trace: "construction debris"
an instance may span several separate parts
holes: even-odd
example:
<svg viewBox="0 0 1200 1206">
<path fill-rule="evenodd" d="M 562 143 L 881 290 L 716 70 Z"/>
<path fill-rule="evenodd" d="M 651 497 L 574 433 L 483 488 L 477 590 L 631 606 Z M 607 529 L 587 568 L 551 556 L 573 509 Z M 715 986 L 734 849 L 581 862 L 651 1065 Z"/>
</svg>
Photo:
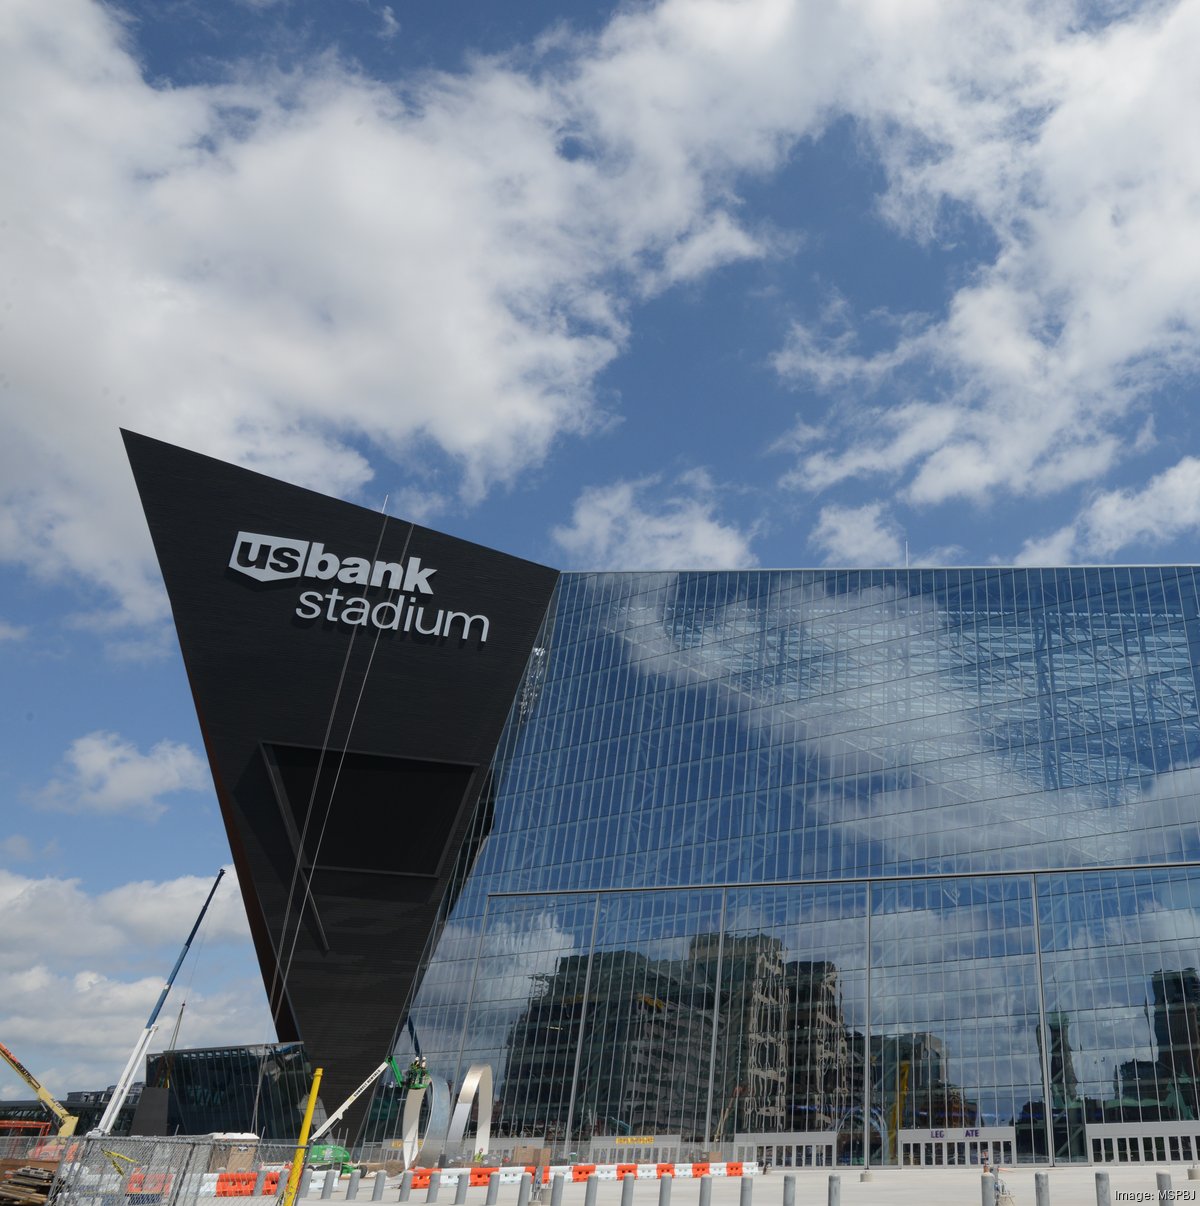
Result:
<svg viewBox="0 0 1200 1206">
<path fill-rule="evenodd" d="M 4 1180 L 0 1181 L 0 1206 L 43 1206 L 47 1201 L 55 1178 L 53 1172 L 32 1166 L 23 1166 L 11 1172 Z"/>
</svg>

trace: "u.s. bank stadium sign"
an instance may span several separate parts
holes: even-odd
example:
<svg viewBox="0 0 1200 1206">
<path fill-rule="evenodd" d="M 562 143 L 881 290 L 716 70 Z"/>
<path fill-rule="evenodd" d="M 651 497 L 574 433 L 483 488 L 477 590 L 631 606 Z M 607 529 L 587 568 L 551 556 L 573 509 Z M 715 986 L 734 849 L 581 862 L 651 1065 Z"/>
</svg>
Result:
<svg viewBox="0 0 1200 1206">
<path fill-rule="evenodd" d="M 239 530 L 230 556 L 229 568 L 261 583 L 310 578 L 322 584 L 321 588 L 301 590 L 294 615 L 303 620 L 318 620 L 430 636 L 487 642 L 490 626 L 488 616 L 437 608 L 425 599 L 435 594 L 435 568 L 423 565 L 418 556 L 408 556 L 402 561 L 373 560 L 359 556 L 340 556 L 326 549 L 322 542 L 291 539 Z M 357 587 L 361 593 L 343 591 L 341 586 Z M 365 591 L 387 592 L 368 596 Z"/>
</svg>

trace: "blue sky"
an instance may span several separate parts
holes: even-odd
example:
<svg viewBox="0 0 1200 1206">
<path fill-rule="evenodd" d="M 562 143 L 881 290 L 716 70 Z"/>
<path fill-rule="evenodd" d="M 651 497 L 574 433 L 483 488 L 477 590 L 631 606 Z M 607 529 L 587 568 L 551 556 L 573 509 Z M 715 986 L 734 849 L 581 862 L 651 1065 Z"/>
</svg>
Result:
<svg viewBox="0 0 1200 1206">
<path fill-rule="evenodd" d="M 0 1034 L 56 1092 L 114 1079 L 217 867 L 228 857 L 160 584 L 117 430 L 125 426 L 392 513 L 562 568 L 1192 561 L 1200 514 L 1195 395 L 1200 309 L 1200 149 L 1196 134 L 1200 1 L 673 0 L 637 5 L 348 0 L 10 0 L 0 18 L 0 422 L 0 672 L 4 675 L 0 800 Z M 182 1043 L 271 1038 L 236 893 L 223 887 L 194 970 Z M 23 1089 L 0 1073 L 0 1096 Z"/>
</svg>

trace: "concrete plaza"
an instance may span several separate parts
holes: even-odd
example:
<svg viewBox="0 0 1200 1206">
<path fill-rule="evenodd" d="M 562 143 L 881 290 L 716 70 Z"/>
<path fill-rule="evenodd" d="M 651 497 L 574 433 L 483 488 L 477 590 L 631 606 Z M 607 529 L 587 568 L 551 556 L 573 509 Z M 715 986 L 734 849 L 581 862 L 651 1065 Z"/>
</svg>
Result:
<svg viewBox="0 0 1200 1206">
<path fill-rule="evenodd" d="M 831 1175 L 839 1177 L 840 1203 L 849 1206 L 980 1206 L 982 1185 L 979 1169 L 905 1168 L 872 1171 L 870 1181 L 860 1180 L 860 1170 L 799 1169 L 786 1174 L 777 1169 L 768 1174 L 747 1179 L 751 1186 L 752 1206 L 784 1206 L 785 1176 L 795 1176 L 795 1206 L 827 1206 Z M 1156 1173 L 1169 1173 L 1172 1183 L 1171 1201 L 1200 1203 L 1200 1180 L 1188 1180 L 1186 1165 L 1123 1165 L 1004 1169 L 1002 1176 L 1016 1206 L 1036 1206 L 1035 1172 L 1047 1172 L 1050 1206 L 1097 1206 L 1096 1172 L 1108 1173 L 1112 1206 L 1125 1202 L 1158 1202 Z M 741 1178 L 712 1178 L 711 1206 L 743 1206 Z M 681 1177 L 671 1184 L 670 1206 L 699 1206 L 700 1181 Z M 632 1206 L 659 1206 L 660 1185 L 655 1179 L 634 1182 Z M 597 1182 L 595 1206 L 622 1206 L 622 1183 L 610 1180 Z M 564 1184 L 562 1206 L 585 1206 L 585 1184 Z M 519 1185 L 506 1183 L 499 1188 L 498 1206 L 517 1206 Z M 485 1206 L 486 1187 L 468 1189 L 466 1206 Z M 443 1185 L 436 1199 L 438 1206 L 452 1206 L 455 1200 L 455 1186 Z M 399 1201 L 400 1178 L 389 1179 L 383 1201 L 389 1204 Z M 414 1206 L 425 1206 L 427 1190 L 412 1190 L 409 1200 Z M 356 1201 L 370 1203 L 372 1185 L 364 1179 Z M 346 1180 L 333 1193 L 334 1200 L 345 1199 Z M 542 1206 L 550 1206 L 551 1192 L 548 1185 L 542 1193 Z"/>
</svg>

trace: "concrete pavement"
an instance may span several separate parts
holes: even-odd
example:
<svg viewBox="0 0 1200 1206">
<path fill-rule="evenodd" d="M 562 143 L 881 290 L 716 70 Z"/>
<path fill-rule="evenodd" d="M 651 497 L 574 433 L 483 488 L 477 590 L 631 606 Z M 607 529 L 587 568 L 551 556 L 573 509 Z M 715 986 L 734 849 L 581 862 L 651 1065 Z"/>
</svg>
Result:
<svg viewBox="0 0 1200 1206">
<path fill-rule="evenodd" d="M 978 1169 L 916 1168 L 874 1170 L 869 1181 L 860 1180 L 860 1169 L 797 1169 L 787 1174 L 781 1169 L 750 1179 L 753 1206 L 783 1206 L 785 1175 L 795 1176 L 795 1206 L 827 1206 L 830 1174 L 840 1177 L 840 1202 L 847 1206 L 981 1206 L 981 1175 Z M 1112 1206 L 1127 1202 L 1158 1202 L 1156 1173 L 1168 1173 L 1172 1179 L 1172 1201 L 1200 1203 L 1200 1180 L 1188 1180 L 1186 1165 L 1154 1164 L 1005 1169 L 1002 1175 L 1016 1206 L 1036 1206 L 1034 1173 L 1041 1170 L 1049 1175 L 1050 1206 L 1097 1206 L 1096 1172 L 1108 1172 Z M 712 1178 L 711 1206 L 741 1206 L 741 1178 Z M 682 1177 L 672 1183 L 670 1206 L 698 1206 L 700 1182 Z M 659 1182 L 643 1179 L 634 1185 L 632 1206 L 659 1206 Z M 614 1181 L 598 1181 L 595 1206 L 622 1206 L 622 1183 Z M 561 1206 L 585 1206 L 585 1184 L 565 1184 Z M 516 1206 L 519 1186 L 512 1184 L 500 1186 L 498 1206 Z M 466 1206 L 484 1206 L 488 1190 L 480 1186 L 467 1191 Z M 398 1202 L 400 1178 L 391 1178 L 382 1200 L 389 1205 Z M 454 1206 L 454 1186 L 442 1186 L 437 1197 L 438 1206 Z M 372 1184 L 364 1179 L 356 1201 L 370 1203 Z M 409 1200 L 412 1206 L 425 1206 L 427 1191 L 413 1190 Z M 332 1197 L 343 1201 L 347 1183 L 344 1178 Z M 548 1185 L 542 1195 L 543 1206 L 550 1205 L 551 1191 Z"/>
</svg>

